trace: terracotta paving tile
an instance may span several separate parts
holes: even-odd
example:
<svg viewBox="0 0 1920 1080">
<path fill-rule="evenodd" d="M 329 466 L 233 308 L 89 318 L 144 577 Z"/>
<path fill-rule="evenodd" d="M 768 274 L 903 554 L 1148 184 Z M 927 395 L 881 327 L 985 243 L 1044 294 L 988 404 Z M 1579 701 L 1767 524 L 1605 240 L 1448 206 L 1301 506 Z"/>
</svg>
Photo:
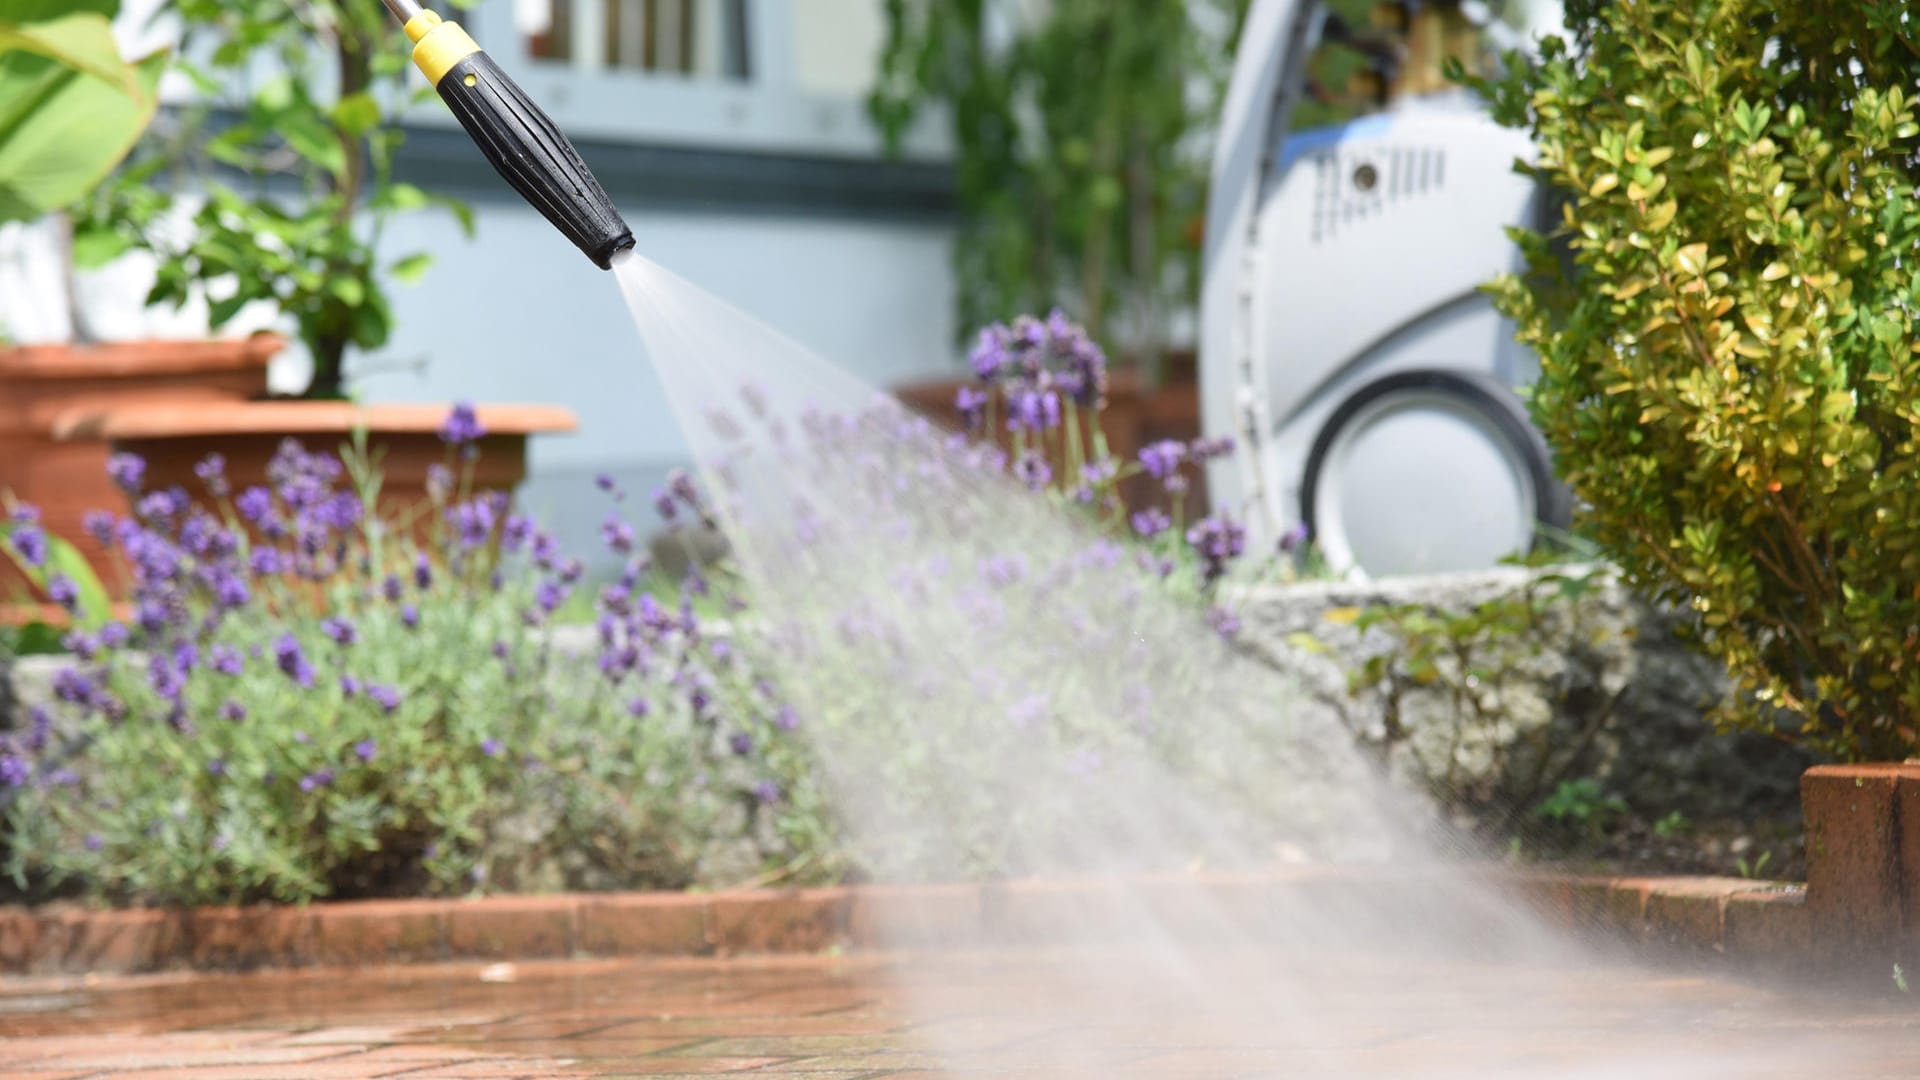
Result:
<svg viewBox="0 0 1920 1080">
<path fill-rule="evenodd" d="M 357 1080 L 396 1075 L 412 1075 L 408 1066 L 389 1066 L 384 1068 L 361 1061 L 357 1057 L 340 1061 L 309 1062 L 295 1065 L 268 1065 L 252 1064 L 209 1067 L 204 1065 L 179 1068 L 145 1069 L 96 1074 L 102 1080 L 309 1080 Z"/>
<path fill-rule="evenodd" d="M 148 1048 L 100 1053 L 72 1052 L 47 1059 L 36 1067 L 59 1069 L 125 1070 L 240 1065 L 281 1065 L 302 1062 L 314 1062 L 364 1048 L 339 1046 L 319 1047 L 277 1047 L 245 1046 L 194 1048 L 160 1046 Z"/>
<path fill-rule="evenodd" d="M 508 1080 L 512 1078 L 526 1078 L 571 1077 L 596 1075 L 591 1071 L 579 1069 L 568 1062 L 534 1058 L 501 1058 L 467 1062 L 406 1072 L 402 1074 L 409 1080 L 438 1080 L 456 1078 L 467 1080 Z"/>
</svg>

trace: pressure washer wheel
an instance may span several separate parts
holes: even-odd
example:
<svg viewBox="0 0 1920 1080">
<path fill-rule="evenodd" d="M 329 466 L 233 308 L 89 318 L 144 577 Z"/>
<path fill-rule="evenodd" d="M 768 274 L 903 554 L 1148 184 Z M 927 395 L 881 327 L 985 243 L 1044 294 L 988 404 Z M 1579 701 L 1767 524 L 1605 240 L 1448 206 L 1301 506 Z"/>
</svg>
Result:
<svg viewBox="0 0 1920 1080">
<path fill-rule="evenodd" d="M 1368 384 L 1341 404 L 1318 433 L 1305 467 L 1301 512 L 1321 552 L 1333 570 L 1370 578 L 1482 568 L 1535 547 L 1542 524 L 1564 530 L 1570 515 L 1570 496 L 1553 475 L 1550 453 L 1516 394 L 1502 380 L 1476 371 L 1424 370 L 1398 373 Z"/>
</svg>

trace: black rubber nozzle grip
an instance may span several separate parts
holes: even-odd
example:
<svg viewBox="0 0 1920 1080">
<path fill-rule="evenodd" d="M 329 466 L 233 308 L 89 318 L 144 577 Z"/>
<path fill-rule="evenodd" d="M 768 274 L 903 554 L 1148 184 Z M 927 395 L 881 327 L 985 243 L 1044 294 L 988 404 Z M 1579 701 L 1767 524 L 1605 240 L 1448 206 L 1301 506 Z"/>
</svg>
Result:
<svg viewBox="0 0 1920 1080">
<path fill-rule="evenodd" d="M 635 244 L 630 230 L 571 142 L 557 126 L 491 58 L 481 51 L 460 61 L 437 83 L 438 93 L 500 175 L 526 200 L 602 269 L 609 269 L 614 254 Z"/>
</svg>

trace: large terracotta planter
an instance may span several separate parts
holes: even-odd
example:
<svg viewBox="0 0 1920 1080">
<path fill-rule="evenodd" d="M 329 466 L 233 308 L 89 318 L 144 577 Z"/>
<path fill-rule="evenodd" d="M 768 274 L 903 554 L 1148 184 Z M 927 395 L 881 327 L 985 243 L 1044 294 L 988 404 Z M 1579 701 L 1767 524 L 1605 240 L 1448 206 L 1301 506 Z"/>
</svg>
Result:
<svg viewBox="0 0 1920 1080">
<path fill-rule="evenodd" d="M 54 431 L 58 439 L 104 442 L 115 451 L 136 454 L 147 461 L 146 488 L 156 490 L 177 486 L 205 505 L 213 501 L 193 468 L 212 454 L 222 455 L 232 490 L 268 484 L 267 466 L 285 439 L 297 439 L 310 451 L 339 452 L 360 428 L 367 432 L 369 450 L 378 457 L 382 473 L 381 505 L 388 510 L 416 508 L 426 500 L 429 467 L 447 461 L 448 450 L 438 434 L 451 409 L 449 405 L 417 404 L 360 405 L 326 400 L 133 405 L 67 415 Z M 488 434 L 481 441 L 473 478 L 474 488 L 512 491 L 524 481 L 527 470 L 527 443 L 531 435 L 577 431 L 577 417 L 567 409 L 539 405 L 479 405 L 475 412 Z"/>
<path fill-rule="evenodd" d="M 237 403 L 266 395 L 268 363 L 286 344 L 280 337 L 265 334 L 239 340 L 144 341 L 93 345 L 37 345 L 0 350 L 0 490 L 40 507 L 47 528 L 76 545 L 96 568 L 105 566 L 105 554 L 85 533 L 82 524 L 86 510 L 121 507 L 124 501 L 105 473 L 109 450 L 103 441 L 54 434 L 57 427 L 74 416 L 134 406 L 197 408 L 219 403 Z M 0 559 L 0 603 L 14 599 L 27 585 L 8 561 Z"/>
<path fill-rule="evenodd" d="M 1111 453 L 1121 461 L 1134 461 L 1142 447 L 1164 438 L 1187 442 L 1200 435 L 1199 400 L 1193 365 L 1175 356 L 1167 381 L 1158 387 L 1147 387 L 1133 372 L 1117 372 L 1110 378 L 1107 408 L 1101 413 L 1101 427 Z M 955 402 L 959 388 L 976 384 L 969 378 L 956 378 L 915 383 L 895 388 L 895 396 L 906 406 L 950 430 L 961 430 L 965 424 Z M 1120 496 L 1130 512 L 1150 506 L 1165 506 L 1165 498 L 1157 481 L 1145 476 L 1134 476 L 1120 485 Z M 1189 519 L 1205 507 L 1204 472 L 1189 465 L 1182 469 L 1190 484 L 1186 499 Z M 1013 442 L 1007 431 L 994 432 L 998 444 L 1010 450 Z"/>
</svg>

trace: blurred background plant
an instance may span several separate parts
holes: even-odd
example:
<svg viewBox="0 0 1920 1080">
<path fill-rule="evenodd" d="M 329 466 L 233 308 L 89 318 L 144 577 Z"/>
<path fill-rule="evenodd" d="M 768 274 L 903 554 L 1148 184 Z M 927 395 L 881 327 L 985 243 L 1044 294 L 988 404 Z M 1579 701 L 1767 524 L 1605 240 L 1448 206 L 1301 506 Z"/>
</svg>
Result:
<svg viewBox="0 0 1920 1080">
<path fill-rule="evenodd" d="M 1119 5 L 1100 0 L 1061 0 L 1038 9 L 983 0 L 887 0 L 887 38 L 869 111 L 895 149 L 921 111 L 936 105 L 950 110 L 962 223 L 956 245 L 959 326 L 981 326 L 1060 302 L 1101 344 L 1126 347 L 1123 363 L 1140 362 L 1145 378 L 1157 378 L 1170 318 L 1191 307 L 1198 288 L 1199 233 L 1209 162 L 1207 137 L 1219 105 L 1248 0 L 1147 0 Z"/>
<path fill-rule="evenodd" d="M 405 137 L 397 119 L 413 102 L 432 98 L 432 90 L 409 83 L 408 53 L 393 47 L 393 20 L 379 0 L 319 0 L 291 5 L 281 0 L 169 0 L 157 14 L 178 18 L 182 33 L 175 69 L 199 90 L 191 103 L 169 113 L 76 225 L 75 249 L 81 266 L 101 265 L 133 250 L 151 252 L 159 261 L 148 303 L 179 305 L 200 294 L 208 300 L 210 328 L 218 330 L 256 301 L 293 320 L 312 360 L 308 398 L 340 398 L 347 392 L 349 353 L 378 349 L 393 331 L 386 282 L 418 280 L 432 260 L 424 251 L 390 257 L 380 248 L 384 223 L 393 215 L 435 206 L 450 211 L 471 233 L 472 214 L 462 203 L 393 179 L 393 160 Z"/>
<path fill-rule="evenodd" d="M 1537 68 L 1514 61 L 1503 78 L 1479 85 L 1506 124 L 1531 129 L 1539 150 L 1529 172 L 1567 197 L 1553 235 L 1517 231 L 1529 271 L 1497 280 L 1490 291 L 1543 361 L 1532 408 L 1599 544 L 1646 592 L 1692 609 L 1698 638 L 1736 677 L 1724 719 L 1847 758 L 1903 760 L 1920 745 L 1920 434 L 1920 362 L 1914 324 L 1920 289 L 1910 254 L 1920 240 L 1912 94 L 1920 48 L 1906 5 L 1889 1 L 1800 3 L 1783 0 L 1620 0 L 1567 4 L 1568 39 L 1548 39 Z"/>
<path fill-rule="evenodd" d="M 113 35 L 112 20 L 118 12 L 118 0 L 12 0 L 0 13 L 0 225 L 34 220 L 62 212 L 88 195 L 128 154 L 157 111 L 157 84 L 169 58 L 164 51 L 133 61 L 123 57 Z M 67 299 L 70 309 L 74 303 L 69 279 Z"/>
</svg>

